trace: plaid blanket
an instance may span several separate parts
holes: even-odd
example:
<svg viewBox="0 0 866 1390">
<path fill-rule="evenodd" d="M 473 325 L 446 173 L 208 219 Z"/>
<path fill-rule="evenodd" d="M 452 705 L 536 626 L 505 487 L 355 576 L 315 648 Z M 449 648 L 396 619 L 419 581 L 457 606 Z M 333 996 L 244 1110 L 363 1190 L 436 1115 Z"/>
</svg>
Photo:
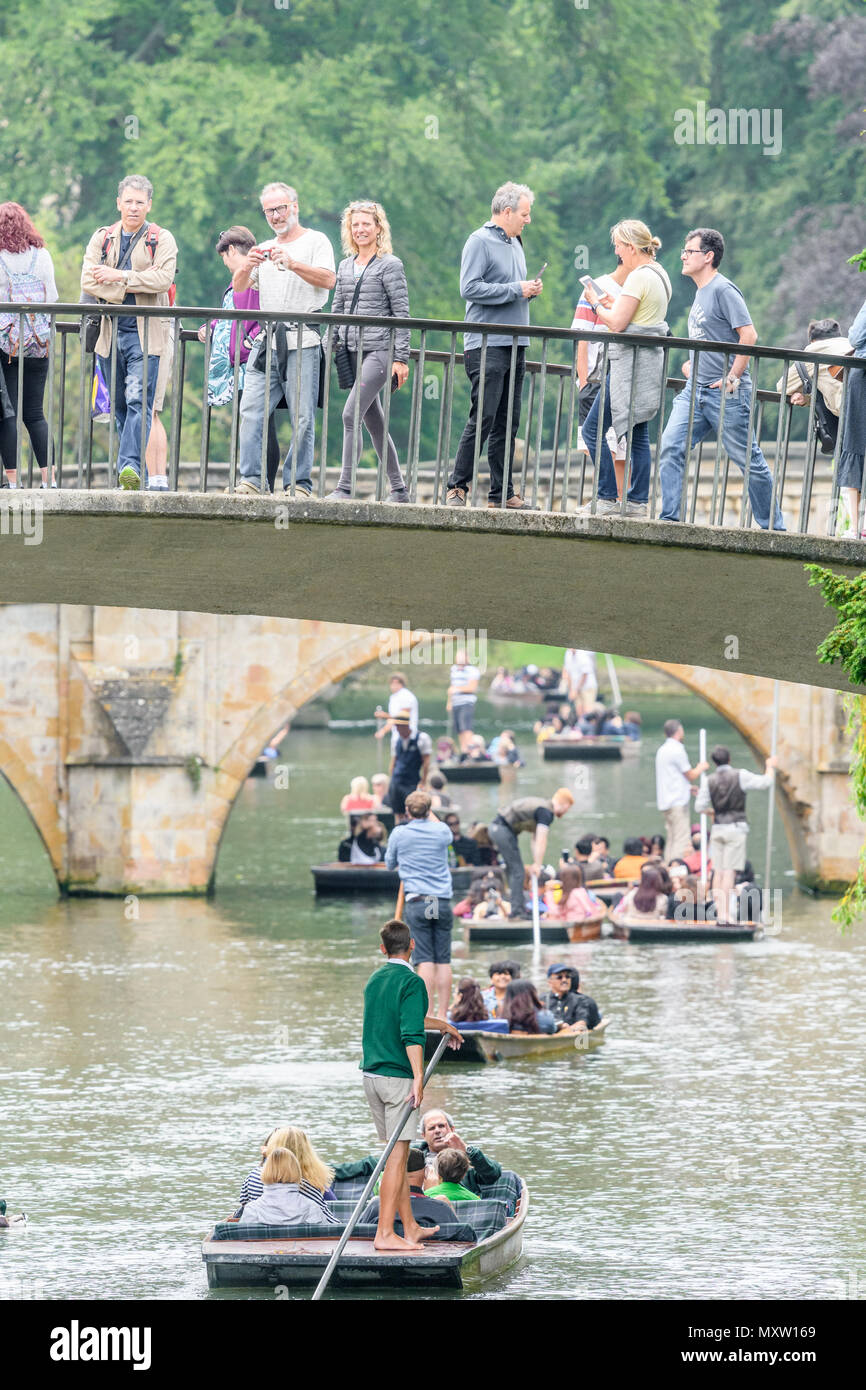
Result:
<svg viewBox="0 0 866 1390">
<path fill-rule="evenodd" d="M 494 1183 L 479 1188 L 482 1201 L 489 1201 L 506 1204 L 506 1217 L 514 1216 L 521 1189 L 521 1181 L 518 1175 L 508 1170 L 503 1170 L 499 1179 Z M 350 1203 L 349 1212 L 363 1193 L 368 1177 L 362 1175 L 335 1181 L 333 1186 L 339 1202 L 333 1204 L 335 1214 L 342 1215 L 342 1207 L 346 1202 Z M 474 1202 L 466 1219 L 475 1220 L 475 1212 L 480 1203 Z M 367 1170 L 367 1176 L 372 1170 L 372 1164 Z M 365 1161 L 361 1160 L 357 1166 L 361 1167 Z M 344 1165 L 344 1170 L 351 1165 Z"/>
<path fill-rule="evenodd" d="M 215 1225 L 213 1240 L 229 1240 L 297 1239 L 340 1235 L 353 1211 L 358 1199 L 354 1201 L 339 1200 L 329 1205 L 334 1215 L 340 1219 L 340 1225 L 303 1225 L 279 1226 L 222 1222 Z M 467 1210 L 460 1212 L 461 1221 L 442 1220 L 435 1240 L 479 1242 L 502 1228 L 514 1210 L 506 1199 L 485 1198 L 461 1205 Z M 353 1235 L 372 1239 L 375 1234 L 375 1226 L 359 1224 L 354 1229 Z M 516 1177 L 512 1174 L 504 1174 L 495 1187 L 505 1189 L 508 1185 L 505 1179 Z"/>
</svg>

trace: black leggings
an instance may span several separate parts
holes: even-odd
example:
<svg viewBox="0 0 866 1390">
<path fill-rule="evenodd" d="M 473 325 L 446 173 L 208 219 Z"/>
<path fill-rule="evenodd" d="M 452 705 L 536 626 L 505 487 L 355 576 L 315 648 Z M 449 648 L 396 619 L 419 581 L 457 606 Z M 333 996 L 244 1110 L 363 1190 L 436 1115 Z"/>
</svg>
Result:
<svg viewBox="0 0 866 1390">
<path fill-rule="evenodd" d="M 43 408 L 43 402 L 49 367 L 49 358 L 23 358 L 22 423 L 27 429 L 39 469 L 48 467 L 49 441 L 48 427 Z M 0 421 L 0 454 L 4 470 L 14 471 L 16 463 L 16 425 L 19 365 L 17 357 L 11 359 L 4 353 L 0 353 L 0 361 L 13 413 Z M 25 460 L 22 455 L 22 472 Z"/>
</svg>

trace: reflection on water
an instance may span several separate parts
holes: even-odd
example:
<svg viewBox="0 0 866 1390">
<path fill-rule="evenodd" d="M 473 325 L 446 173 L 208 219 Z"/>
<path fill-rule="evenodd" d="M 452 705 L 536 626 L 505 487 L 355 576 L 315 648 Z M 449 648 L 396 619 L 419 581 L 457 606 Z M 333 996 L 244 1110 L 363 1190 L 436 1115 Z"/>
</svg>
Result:
<svg viewBox="0 0 866 1390">
<path fill-rule="evenodd" d="M 374 1140 L 357 1071 L 360 999 L 388 902 L 314 901 L 308 865 L 332 856 L 343 823 L 333 811 L 351 773 L 376 770 L 369 737 L 313 731 L 290 736 L 280 758 L 292 768 L 287 792 L 261 781 L 246 785 L 226 833 L 214 900 L 143 900 L 138 920 L 127 920 L 122 901 L 55 901 L 34 832 L 6 787 L 0 787 L 0 868 L 6 890 L 0 903 L 3 1135 L 0 1192 L 32 1217 L 28 1231 L 0 1237 L 0 1292 L 38 1280 L 50 1298 L 269 1298 L 269 1293 L 208 1293 L 197 1243 L 211 1220 L 229 1212 L 263 1135 L 279 1121 L 302 1124 L 333 1159 L 364 1154 Z M 775 859 L 785 891 L 782 934 L 755 944 L 638 947 L 610 940 L 544 949 L 543 964 L 565 957 L 613 1020 L 608 1042 L 595 1053 L 440 1072 L 427 1098 L 448 1108 L 465 1136 L 529 1179 L 532 1199 L 522 1264 L 464 1298 L 835 1297 L 863 1261 L 862 999 L 866 978 L 863 937 L 841 938 L 830 920 L 831 905 L 793 891 L 781 838 Z M 636 764 L 590 764 L 576 814 L 561 828 L 564 845 L 584 826 L 604 828 L 612 840 L 655 826 L 650 739 Z M 454 790 L 466 820 L 489 815 L 509 788 L 463 785 Z M 548 790 L 575 775 L 575 765 L 540 765 L 533 752 L 516 788 Z M 484 975 L 488 956 L 458 941 L 460 968 Z M 752 858 L 763 863 L 760 827 L 767 804 L 754 795 Z M 709 740 L 727 735 L 737 762 L 749 756 L 718 720 Z M 702 708 L 685 696 L 677 704 L 696 724 Z M 513 951 L 531 969 L 531 948 Z"/>
</svg>

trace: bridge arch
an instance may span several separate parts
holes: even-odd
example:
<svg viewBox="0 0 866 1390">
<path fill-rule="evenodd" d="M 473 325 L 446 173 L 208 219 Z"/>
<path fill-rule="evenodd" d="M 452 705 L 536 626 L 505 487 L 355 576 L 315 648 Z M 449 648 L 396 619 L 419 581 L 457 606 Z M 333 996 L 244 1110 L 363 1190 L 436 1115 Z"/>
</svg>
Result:
<svg viewBox="0 0 866 1390">
<path fill-rule="evenodd" d="M 58 805 L 59 797 L 51 795 L 45 784 L 45 777 L 32 769 L 25 763 L 10 741 L 0 733 L 0 773 L 27 813 L 48 856 L 53 871 L 59 883 L 62 874 L 64 851 L 64 833 Z"/>
</svg>

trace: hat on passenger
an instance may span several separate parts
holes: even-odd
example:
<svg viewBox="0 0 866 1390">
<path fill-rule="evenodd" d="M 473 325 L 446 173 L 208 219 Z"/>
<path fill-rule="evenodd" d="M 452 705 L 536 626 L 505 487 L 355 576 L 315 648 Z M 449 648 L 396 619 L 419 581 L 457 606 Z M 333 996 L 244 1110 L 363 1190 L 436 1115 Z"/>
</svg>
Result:
<svg viewBox="0 0 866 1390">
<path fill-rule="evenodd" d="M 558 963 L 550 966 L 547 971 L 547 977 L 549 978 L 562 973 L 571 974 L 571 967 L 563 963 Z"/>
</svg>

